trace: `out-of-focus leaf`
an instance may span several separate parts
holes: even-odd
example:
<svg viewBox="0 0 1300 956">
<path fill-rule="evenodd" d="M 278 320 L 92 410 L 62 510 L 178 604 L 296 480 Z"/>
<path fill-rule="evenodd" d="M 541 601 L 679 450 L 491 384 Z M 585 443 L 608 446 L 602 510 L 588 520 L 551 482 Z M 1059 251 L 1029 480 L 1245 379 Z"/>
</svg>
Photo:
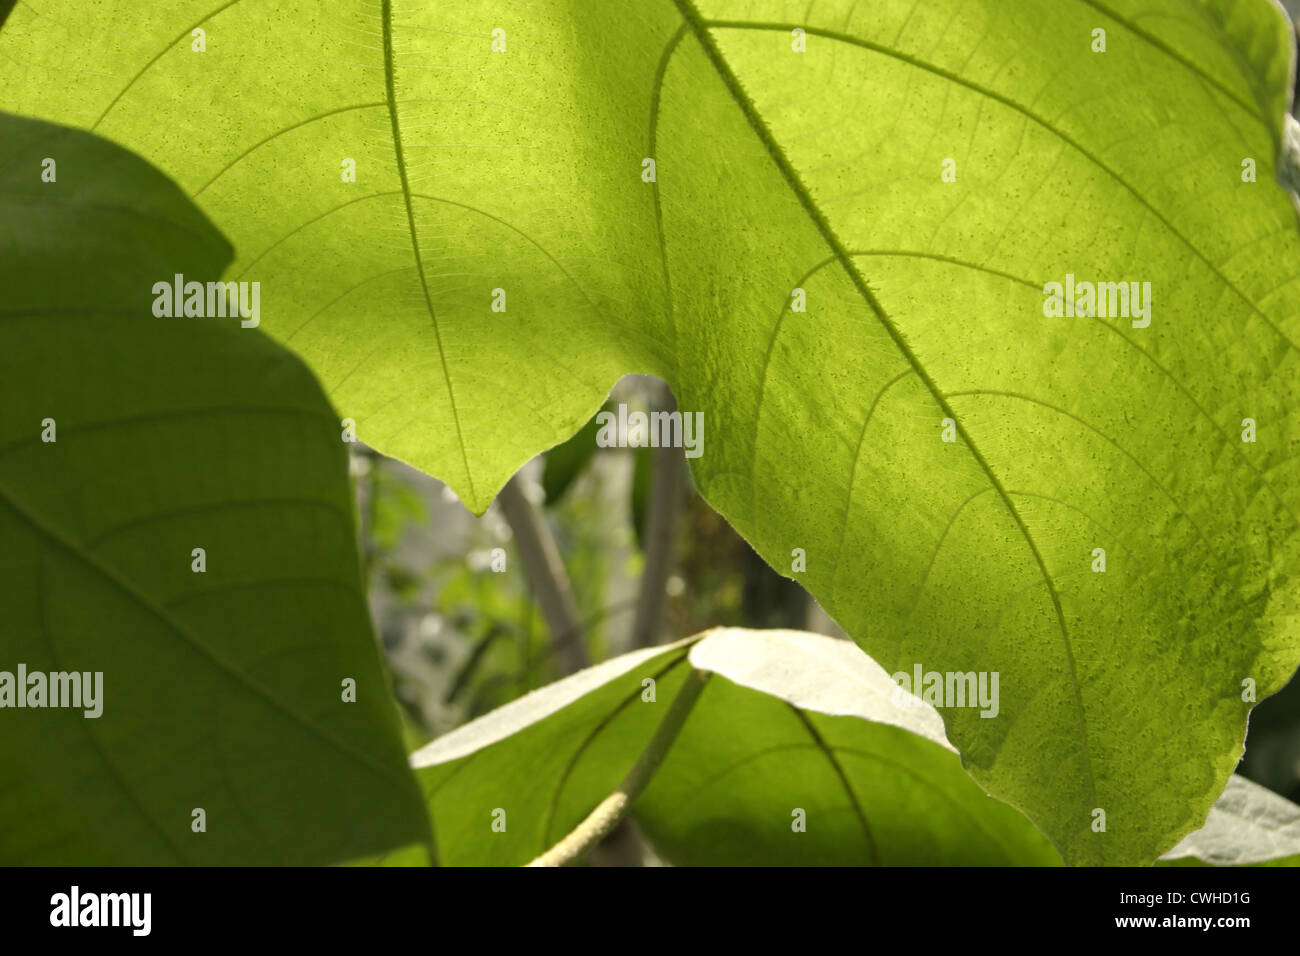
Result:
<svg viewBox="0 0 1300 956">
<path fill-rule="evenodd" d="M 51 707 L 0 710 L 0 864 L 323 864 L 427 838 L 427 821 L 409 770 L 362 592 L 346 454 L 338 416 L 298 358 L 237 318 L 157 318 L 152 313 L 155 282 L 214 280 L 232 255 L 227 242 L 170 180 L 139 158 L 97 136 L 0 113 L 0 649 L 0 672 L 76 673 L 80 684 L 99 684 L 98 717 Z M 355 682 L 355 703 L 343 699 L 346 680 Z"/>
<path fill-rule="evenodd" d="M 632 481 L 630 487 L 630 509 L 633 528 L 638 547 L 644 552 L 646 523 L 650 491 L 650 478 L 654 461 L 652 448 L 638 448 L 633 451 L 634 460 Z"/>
</svg>

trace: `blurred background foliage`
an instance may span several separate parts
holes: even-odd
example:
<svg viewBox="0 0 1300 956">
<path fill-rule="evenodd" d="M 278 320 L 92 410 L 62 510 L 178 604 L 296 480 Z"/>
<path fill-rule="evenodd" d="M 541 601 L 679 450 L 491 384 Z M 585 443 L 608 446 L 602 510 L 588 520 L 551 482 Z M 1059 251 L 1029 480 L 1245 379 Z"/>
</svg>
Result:
<svg viewBox="0 0 1300 956">
<path fill-rule="evenodd" d="M 441 482 L 358 443 L 353 446 L 352 467 L 371 606 L 413 747 L 564 675 L 555 642 L 500 500 L 481 517 L 474 517 Z M 527 464 L 514 483 L 552 536 L 573 594 L 586 662 L 593 663 L 634 649 L 637 608 L 643 580 L 656 448 L 597 447 L 595 417 L 574 437 Z M 719 625 L 798 628 L 844 636 L 800 585 L 773 572 L 692 487 L 681 449 L 669 449 L 684 479 L 676 503 L 669 571 L 658 599 L 664 614 L 654 642 L 663 642 Z M 661 386 L 654 380 L 630 375 L 616 386 L 606 407 L 651 410 Z"/>
</svg>

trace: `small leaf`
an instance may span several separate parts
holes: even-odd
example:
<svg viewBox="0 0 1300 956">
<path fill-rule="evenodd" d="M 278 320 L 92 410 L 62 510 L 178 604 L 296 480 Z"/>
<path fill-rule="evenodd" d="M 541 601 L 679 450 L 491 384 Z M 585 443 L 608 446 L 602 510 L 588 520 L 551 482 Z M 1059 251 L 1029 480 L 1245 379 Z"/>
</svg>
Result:
<svg viewBox="0 0 1300 956">
<path fill-rule="evenodd" d="M 646 523 L 650 493 L 651 473 L 654 461 L 653 452 L 650 448 L 638 448 L 633 451 L 633 473 L 629 491 L 631 520 L 638 548 L 644 552 Z"/>
<path fill-rule="evenodd" d="M 557 503 L 594 457 L 597 448 L 596 439 L 599 428 L 594 415 L 581 429 L 570 438 L 545 453 L 542 486 L 545 493 L 545 505 L 551 506 Z"/>
<path fill-rule="evenodd" d="M 896 685 L 853 644 L 800 632 L 718 629 L 673 645 L 623 655 L 549 686 L 435 741 L 411 756 L 435 821 L 444 862 L 456 864 L 522 864 L 559 840 L 617 785 L 648 741 L 690 667 L 716 672 L 634 814 L 669 860 L 705 864 L 938 863 L 1059 865 L 1060 857 L 1022 815 L 984 794 L 961 770 L 959 759 L 942 737 L 939 715 L 924 705 L 899 709 L 889 702 Z M 810 814 L 806 833 L 790 830 L 795 807 Z M 495 810 L 504 811 L 506 831 L 491 829 Z"/>
</svg>

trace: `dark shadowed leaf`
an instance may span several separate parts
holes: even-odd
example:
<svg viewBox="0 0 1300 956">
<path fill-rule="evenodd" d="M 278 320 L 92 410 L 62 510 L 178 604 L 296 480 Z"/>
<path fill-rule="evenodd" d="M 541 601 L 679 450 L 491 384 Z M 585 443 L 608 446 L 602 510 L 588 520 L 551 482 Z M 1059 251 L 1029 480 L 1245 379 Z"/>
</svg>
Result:
<svg viewBox="0 0 1300 956">
<path fill-rule="evenodd" d="M 427 822 L 403 757 L 400 733 L 361 590 L 351 498 L 339 420 L 308 371 L 294 356 L 237 318 L 157 318 L 152 312 L 154 282 L 215 280 L 232 254 L 225 240 L 169 179 L 122 148 L 82 132 L 0 114 L 0 519 L 0 671 L 102 673 L 95 718 L 79 709 L 0 709 L 0 860 L 9 864 L 321 864 L 428 838 Z M 355 681 L 356 703 L 344 703 L 344 680 Z M 53 182 L 42 179 L 46 158 L 55 161 Z M 197 809 L 207 829 L 196 833 Z"/>
</svg>

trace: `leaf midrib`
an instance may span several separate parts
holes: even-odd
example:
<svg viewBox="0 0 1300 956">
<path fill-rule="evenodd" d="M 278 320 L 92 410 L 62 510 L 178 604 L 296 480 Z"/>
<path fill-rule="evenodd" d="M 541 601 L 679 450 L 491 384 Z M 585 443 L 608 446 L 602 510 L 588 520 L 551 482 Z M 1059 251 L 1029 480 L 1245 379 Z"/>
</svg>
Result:
<svg viewBox="0 0 1300 956">
<path fill-rule="evenodd" d="M 384 779 L 398 779 L 383 763 L 339 738 L 327 727 L 320 725 L 274 694 L 251 676 L 224 658 L 211 646 L 194 634 L 163 607 L 93 554 L 49 524 L 27 507 L 16 493 L 0 483 L 0 503 L 33 529 L 42 540 L 68 554 L 76 561 L 88 567 L 131 600 L 133 604 L 156 619 L 221 672 L 274 709 L 328 743 L 341 753 L 366 766 Z"/>
<path fill-rule="evenodd" d="M 412 249 L 422 292 L 433 329 L 462 460 L 471 502 L 478 502 L 470 467 L 460 418 L 437 317 L 433 306 L 420 250 L 407 167 L 404 157 L 400 124 L 398 117 L 392 42 L 392 0 L 382 0 L 381 12 L 385 91 L 396 163 L 399 172 Z"/>
<path fill-rule="evenodd" d="M 1059 596 L 1041 553 L 1028 528 L 1000 481 L 929 373 L 921 364 L 870 289 L 847 250 L 799 177 L 791 162 L 769 129 L 727 62 L 692 0 L 674 0 L 685 21 L 755 134 L 763 145 L 797 199 L 861 296 L 946 416 L 953 421 L 969 452 L 989 480 L 1024 539 L 1039 569 L 1050 596 L 1061 635 L 1078 714 L 1082 753 L 1091 804 L 1096 806 L 1096 785 L 1088 746 L 1086 714 L 1082 700 L 1080 685 Z M 1104 851 L 1099 843 L 1097 847 L 1099 860 L 1104 862 Z"/>
<path fill-rule="evenodd" d="M 1289 349 L 1300 353 L 1300 349 L 1252 299 L 1239 289 L 1201 249 L 1174 226 L 1171 221 L 1132 185 L 1081 143 L 1034 112 L 1009 97 L 936 65 L 863 38 L 833 30 L 810 26 L 801 26 L 806 34 L 819 36 L 890 57 L 970 90 L 1016 112 L 1051 134 L 1076 151 L 1128 193 L 1212 272 L 1215 278 L 1262 320 Z M 702 29 L 725 29 L 788 32 L 798 25 L 788 23 L 733 20 L 705 20 L 700 19 Z"/>
<path fill-rule="evenodd" d="M 84 729 L 86 738 L 110 777 L 115 782 L 139 815 L 161 838 L 163 846 L 182 864 L 187 863 L 187 856 L 168 828 L 164 826 L 150 810 L 109 755 L 108 751 L 97 735 L 94 721 L 75 721 L 74 724 Z M 38 631 L 49 652 L 53 669 L 65 670 L 49 626 L 46 604 L 45 567 L 44 556 L 37 554 L 34 566 L 36 576 L 34 594 L 38 615 Z"/>
</svg>

